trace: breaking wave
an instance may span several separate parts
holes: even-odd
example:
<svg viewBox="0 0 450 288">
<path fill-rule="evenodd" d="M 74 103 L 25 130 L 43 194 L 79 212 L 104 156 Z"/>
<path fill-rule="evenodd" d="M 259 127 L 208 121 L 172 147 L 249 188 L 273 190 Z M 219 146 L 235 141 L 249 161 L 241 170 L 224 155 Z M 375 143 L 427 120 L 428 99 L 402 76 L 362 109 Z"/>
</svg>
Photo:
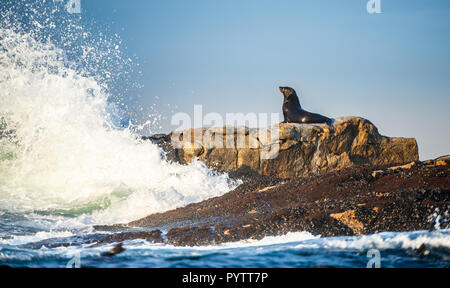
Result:
<svg viewBox="0 0 450 288">
<path fill-rule="evenodd" d="M 43 24 L 37 22 L 31 30 L 11 23 L 11 18 L 3 12 L 0 28 L 0 211 L 76 217 L 90 223 L 109 223 L 130 221 L 154 212 L 163 211 L 223 194 L 231 190 L 236 185 L 224 174 L 214 173 L 199 162 L 186 166 L 167 162 L 156 145 L 141 141 L 131 127 L 119 128 L 115 122 L 120 105 L 111 101 L 116 98 L 111 93 L 111 82 L 104 78 L 112 77 L 113 72 L 109 71 L 104 59 L 118 59 L 118 43 L 110 42 L 107 50 L 103 41 L 84 42 L 80 63 L 73 61 L 64 46 L 53 42 L 51 37 L 44 38 L 40 30 Z M 103 67 L 100 74 L 93 73 L 91 67 Z M 77 35 L 87 33 L 78 26 Z M 92 61 L 97 65 L 84 65 Z M 97 47 L 94 43 L 101 43 L 102 47 Z"/>
</svg>

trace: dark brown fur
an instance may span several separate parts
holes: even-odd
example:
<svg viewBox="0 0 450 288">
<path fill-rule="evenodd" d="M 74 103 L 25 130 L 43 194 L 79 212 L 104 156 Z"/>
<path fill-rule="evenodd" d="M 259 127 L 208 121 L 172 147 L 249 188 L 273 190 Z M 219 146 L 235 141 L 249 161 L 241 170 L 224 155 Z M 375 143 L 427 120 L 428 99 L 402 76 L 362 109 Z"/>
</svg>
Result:
<svg viewBox="0 0 450 288">
<path fill-rule="evenodd" d="M 289 123 L 298 123 L 302 124 L 313 123 L 324 123 L 331 124 L 332 120 L 329 118 L 316 113 L 312 113 L 302 109 L 300 104 L 299 99 L 294 89 L 287 87 L 281 87 L 279 88 L 284 97 L 283 108 L 284 122 Z"/>
</svg>

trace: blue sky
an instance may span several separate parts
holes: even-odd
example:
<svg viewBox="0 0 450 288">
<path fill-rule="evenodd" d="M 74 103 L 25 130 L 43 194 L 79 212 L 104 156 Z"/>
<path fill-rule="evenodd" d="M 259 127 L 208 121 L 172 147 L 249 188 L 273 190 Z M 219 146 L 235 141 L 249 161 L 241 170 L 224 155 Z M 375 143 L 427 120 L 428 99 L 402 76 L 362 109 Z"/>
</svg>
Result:
<svg viewBox="0 0 450 288">
<path fill-rule="evenodd" d="M 377 126 L 382 134 L 389 136 L 415 137 L 419 143 L 421 159 L 427 159 L 450 153 L 450 0 L 381 0 L 382 14 L 367 14 L 365 0 L 326 1 L 322 0 L 149 0 L 81 0 L 83 18 L 88 21 L 93 20 L 100 26 L 107 25 L 111 32 L 120 33 L 127 54 L 132 55 L 141 66 L 142 76 L 138 79 L 145 87 L 129 92 L 131 97 L 139 96 L 138 103 L 145 106 L 156 104 L 160 112 L 168 117 L 163 124 L 165 132 L 170 129 L 170 114 L 178 111 L 192 114 L 194 104 L 203 104 L 204 113 L 217 112 L 223 115 L 227 112 L 281 112 L 282 97 L 276 88 L 282 84 L 295 88 L 305 109 L 334 117 L 353 115 L 369 119 Z"/>
</svg>

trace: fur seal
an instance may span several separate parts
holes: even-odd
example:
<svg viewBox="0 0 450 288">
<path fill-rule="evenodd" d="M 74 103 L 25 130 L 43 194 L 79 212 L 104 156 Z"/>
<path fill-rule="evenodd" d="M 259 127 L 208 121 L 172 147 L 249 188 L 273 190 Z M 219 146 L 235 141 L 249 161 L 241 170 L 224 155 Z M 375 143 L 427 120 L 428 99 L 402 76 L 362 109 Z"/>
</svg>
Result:
<svg viewBox="0 0 450 288">
<path fill-rule="evenodd" d="M 115 245 L 111 250 L 104 253 L 100 254 L 100 256 L 105 257 L 111 257 L 119 254 L 125 251 L 127 249 L 123 248 L 123 243 L 118 243 L 120 244 Z"/>
<path fill-rule="evenodd" d="M 333 121 L 329 118 L 321 115 L 320 114 L 312 113 L 302 109 L 300 104 L 299 99 L 294 89 L 287 87 L 279 87 L 280 90 L 284 97 L 283 107 L 284 123 L 298 123 L 302 124 L 313 123 L 326 123 L 330 125 Z"/>
</svg>

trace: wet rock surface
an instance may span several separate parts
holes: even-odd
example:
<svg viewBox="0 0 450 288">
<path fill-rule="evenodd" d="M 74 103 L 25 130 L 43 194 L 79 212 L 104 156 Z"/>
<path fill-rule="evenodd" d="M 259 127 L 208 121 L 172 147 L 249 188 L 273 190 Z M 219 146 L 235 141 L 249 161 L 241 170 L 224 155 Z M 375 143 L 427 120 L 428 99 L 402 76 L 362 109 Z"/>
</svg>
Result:
<svg viewBox="0 0 450 288">
<path fill-rule="evenodd" d="M 115 242 L 134 239 L 144 239 L 156 242 L 164 242 L 179 246 L 191 246 L 206 245 L 250 239 L 260 239 L 267 236 L 283 235 L 289 232 L 306 231 L 325 237 L 330 236 L 341 236 L 364 235 L 387 231 L 395 232 L 449 228 L 450 192 L 450 158 L 442 157 L 436 160 L 423 162 L 414 162 L 399 166 L 355 167 L 302 178 L 280 178 L 272 176 L 264 176 L 248 173 L 243 178 L 243 184 L 228 194 L 174 210 L 152 215 L 125 225 L 111 226 L 112 230 L 141 228 L 153 232 L 125 232 L 108 236 L 99 242 Z M 100 230 L 108 230 L 108 227 L 96 227 Z"/>
<path fill-rule="evenodd" d="M 97 244 L 107 243 L 120 242 L 133 239 L 140 239 L 156 243 L 160 243 L 164 242 L 161 236 L 162 232 L 159 230 L 154 230 L 152 231 L 143 231 L 127 232 L 123 232 L 115 234 L 109 235 L 97 242 Z"/>
</svg>

